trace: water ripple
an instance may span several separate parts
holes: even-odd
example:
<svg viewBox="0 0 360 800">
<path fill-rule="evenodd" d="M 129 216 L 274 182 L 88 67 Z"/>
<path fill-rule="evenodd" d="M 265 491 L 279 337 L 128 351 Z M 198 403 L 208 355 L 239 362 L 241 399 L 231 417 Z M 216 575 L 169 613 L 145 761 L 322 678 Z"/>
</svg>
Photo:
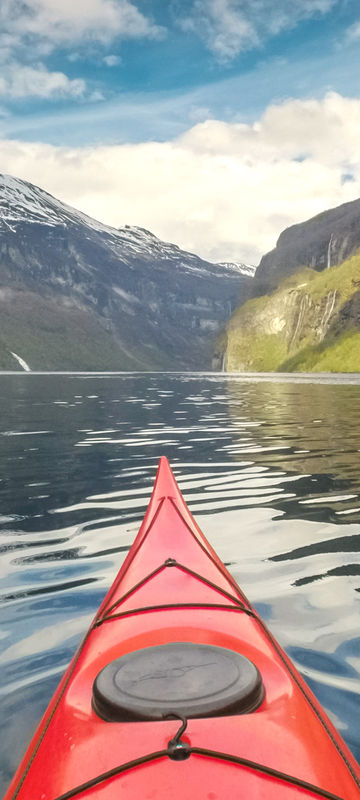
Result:
<svg viewBox="0 0 360 800">
<path fill-rule="evenodd" d="M 3 375 L 0 387 L 1 450 L 0 457 L 0 549 L 2 564 L 0 583 L 1 624 L 0 687 L 2 750 L 0 757 L 0 785 L 4 789 L 15 767 L 28 732 L 41 716 L 60 677 L 130 547 L 147 506 L 159 455 L 167 455 L 190 507 L 208 538 L 312 687 L 356 755 L 360 757 L 360 733 L 355 721 L 359 715 L 360 643 L 358 632 L 360 593 L 360 376 L 294 376 L 238 376 L 152 373 L 113 375 Z"/>
</svg>

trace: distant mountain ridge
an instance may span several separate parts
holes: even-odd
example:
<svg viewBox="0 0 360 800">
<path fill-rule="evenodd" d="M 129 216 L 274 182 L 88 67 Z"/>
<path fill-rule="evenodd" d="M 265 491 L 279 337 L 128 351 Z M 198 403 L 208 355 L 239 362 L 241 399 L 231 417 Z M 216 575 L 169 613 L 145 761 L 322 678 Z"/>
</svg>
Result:
<svg viewBox="0 0 360 800">
<path fill-rule="evenodd" d="M 248 294 L 253 269 L 239 263 L 213 264 L 172 244 L 164 242 L 143 228 L 126 226 L 116 229 L 99 222 L 61 202 L 43 190 L 27 182 L 0 174 L 0 368 L 17 368 L 14 353 L 35 369 L 211 369 L 212 339 L 229 317 L 243 293 Z"/>
</svg>

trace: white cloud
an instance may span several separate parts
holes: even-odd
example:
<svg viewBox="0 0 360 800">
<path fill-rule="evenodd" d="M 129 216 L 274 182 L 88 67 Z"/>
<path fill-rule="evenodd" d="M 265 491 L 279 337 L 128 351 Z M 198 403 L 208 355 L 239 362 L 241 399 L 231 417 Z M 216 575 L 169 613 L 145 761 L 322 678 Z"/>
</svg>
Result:
<svg viewBox="0 0 360 800">
<path fill-rule="evenodd" d="M 98 103 L 106 99 L 104 94 L 100 89 L 96 89 L 91 92 L 91 93 L 88 98 L 91 103 Z"/>
<path fill-rule="evenodd" d="M 34 67 L 34 59 L 44 60 L 57 48 L 71 48 L 68 58 L 73 62 L 79 59 L 84 49 L 96 52 L 96 47 L 106 47 L 118 38 L 161 38 L 165 31 L 140 12 L 131 0 L 0 0 L 0 62 L 4 67 L 0 80 L 0 94 L 14 98 L 22 98 L 28 96 L 47 97 L 70 96 L 77 97 L 84 94 L 85 82 L 80 79 L 69 79 L 63 72 L 49 72 L 43 64 Z M 108 66 L 115 66 L 119 61 L 117 56 L 109 55 L 104 60 Z"/>
<path fill-rule="evenodd" d="M 136 145 L 60 148 L 48 145 L 6 141 L 0 142 L 0 169 L 36 183 L 70 204 L 103 221 L 116 226 L 127 223 L 147 227 L 158 235 L 213 260 L 237 259 L 257 263 L 262 254 L 273 247 L 282 228 L 329 208 L 360 196 L 360 102 L 331 93 L 322 100 L 292 101 L 270 106 L 254 125 L 230 124 L 214 120 L 197 124 L 175 141 L 143 143 Z"/>
<path fill-rule="evenodd" d="M 121 62 L 121 58 L 118 56 L 114 54 L 109 54 L 103 58 L 104 63 L 109 67 L 113 67 L 119 65 Z"/>
<path fill-rule="evenodd" d="M 67 55 L 67 60 L 71 63 L 75 63 L 81 60 L 81 54 L 75 51 L 76 52 L 72 52 Z"/>
<path fill-rule="evenodd" d="M 179 21 L 184 31 L 192 31 L 200 35 L 210 50 L 221 60 L 230 60 L 243 50 L 249 49 L 259 44 L 259 38 L 255 26 L 246 16 L 243 11 L 236 8 L 232 0 L 195 0 L 192 13 Z"/>
<path fill-rule="evenodd" d="M 142 14 L 130 0 L 70 0 L 2 0 L 0 8 L 0 24 L 4 35 L 13 37 L 13 44 L 31 38 L 35 41 L 44 40 L 55 45 L 70 46 L 72 43 L 87 40 L 107 43 L 117 37 L 156 37 L 162 34 L 162 29 Z"/>
<path fill-rule="evenodd" d="M 54 97 L 70 97 L 77 98 L 84 95 L 86 86 L 85 81 L 81 79 L 76 79 L 70 80 L 63 72 L 49 72 L 43 64 L 39 64 L 34 67 L 21 65 L 16 63 L 10 63 L 3 68 L 0 78 L 0 96 L 11 99 L 17 99 L 29 97 L 47 98 Z"/>
<path fill-rule="evenodd" d="M 358 21 L 349 27 L 349 28 L 347 32 L 348 38 L 351 40 L 355 40 L 359 38 L 360 38 L 360 21 Z"/>
<path fill-rule="evenodd" d="M 294 27 L 302 20 L 320 14 L 328 12 L 338 0 L 271 0 L 193 0 L 190 12 L 185 16 L 178 11 L 178 22 L 184 30 L 191 31 L 197 34 L 220 61 L 229 61 L 242 52 L 260 45 L 268 37 L 279 33 L 283 30 Z"/>
</svg>

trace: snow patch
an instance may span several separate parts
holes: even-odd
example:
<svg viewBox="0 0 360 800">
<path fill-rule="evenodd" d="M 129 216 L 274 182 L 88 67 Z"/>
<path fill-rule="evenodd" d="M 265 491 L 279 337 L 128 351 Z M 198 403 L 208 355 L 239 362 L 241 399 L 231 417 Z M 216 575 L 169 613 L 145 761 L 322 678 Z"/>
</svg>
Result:
<svg viewBox="0 0 360 800">
<path fill-rule="evenodd" d="M 248 265 L 241 262 L 230 262 L 224 261 L 226 262 L 218 262 L 216 266 L 222 267 L 222 268 L 232 272 L 237 272 L 249 277 L 254 277 L 257 267 L 253 265 Z"/>
</svg>

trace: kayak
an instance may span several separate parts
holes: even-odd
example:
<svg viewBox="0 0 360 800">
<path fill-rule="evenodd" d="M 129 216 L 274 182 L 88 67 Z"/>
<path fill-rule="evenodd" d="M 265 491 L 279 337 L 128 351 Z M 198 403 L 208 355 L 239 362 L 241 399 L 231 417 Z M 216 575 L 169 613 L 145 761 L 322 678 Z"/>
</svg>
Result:
<svg viewBox="0 0 360 800">
<path fill-rule="evenodd" d="M 133 545 L 60 684 L 19 767 L 6 794 L 4 800 L 126 800 L 140 798 L 155 800 L 227 800 L 231 798 L 251 800 L 298 800 L 321 797 L 330 800 L 360 800 L 360 770 L 352 754 L 299 673 L 233 579 L 197 525 L 185 503 L 166 458 L 161 458 L 148 510 Z"/>
</svg>

